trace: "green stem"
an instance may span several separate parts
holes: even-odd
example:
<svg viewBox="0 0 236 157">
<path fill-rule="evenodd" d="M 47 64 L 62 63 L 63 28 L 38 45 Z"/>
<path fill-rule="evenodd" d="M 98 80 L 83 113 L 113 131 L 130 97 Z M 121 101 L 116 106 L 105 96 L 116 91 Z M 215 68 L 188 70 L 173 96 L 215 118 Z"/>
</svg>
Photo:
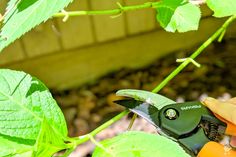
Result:
<svg viewBox="0 0 236 157">
<path fill-rule="evenodd" d="M 138 5 L 126 6 L 119 6 L 119 8 L 110 10 L 106 10 L 90 11 L 76 11 L 62 12 L 54 14 L 53 17 L 61 17 L 70 16 L 70 17 L 74 16 L 91 15 L 115 15 L 120 14 L 127 11 L 139 10 L 148 8 L 152 8 L 155 6 L 153 5 L 157 3 L 158 2 L 149 2 L 142 4 Z"/>
<path fill-rule="evenodd" d="M 88 134 L 86 134 L 86 135 L 74 138 L 73 139 L 72 141 L 76 142 L 74 143 L 69 143 L 69 145 L 73 146 L 73 145 L 77 144 L 75 145 L 79 145 L 90 140 L 90 138 L 94 136 L 100 132 L 108 127 L 115 122 L 119 120 L 128 114 L 129 112 L 130 111 L 126 110 L 122 112 L 108 121 L 103 124 Z"/>
<path fill-rule="evenodd" d="M 236 15 L 232 16 L 231 16 L 213 35 L 198 48 L 189 58 L 193 59 L 194 60 L 197 56 L 201 54 L 202 51 L 206 48 L 215 40 L 226 30 L 230 23 L 231 23 L 236 19 Z M 190 63 L 191 63 L 190 60 L 186 60 L 182 63 L 173 71 L 156 87 L 151 91 L 155 93 L 156 93 L 160 91 L 163 87 L 165 87 L 167 83 L 171 80 L 178 74 Z"/>
</svg>

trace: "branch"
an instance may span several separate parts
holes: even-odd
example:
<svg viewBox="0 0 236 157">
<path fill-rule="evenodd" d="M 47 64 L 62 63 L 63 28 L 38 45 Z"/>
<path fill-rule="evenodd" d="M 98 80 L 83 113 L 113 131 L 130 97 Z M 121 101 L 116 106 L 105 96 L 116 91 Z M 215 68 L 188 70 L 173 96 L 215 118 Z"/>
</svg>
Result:
<svg viewBox="0 0 236 157">
<path fill-rule="evenodd" d="M 70 139 L 71 140 L 68 140 L 73 142 L 71 143 L 66 144 L 70 147 L 69 148 L 73 147 L 75 145 L 79 145 L 85 142 L 86 142 L 92 138 L 90 137 L 93 137 L 100 132 L 108 127 L 112 124 L 119 120 L 128 114 L 129 112 L 130 111 L 126 110 L 122 112 L 116 116 L 106 122 L 88 134 L 87 134 L 83 136 L 78 137 Z"/>
<path fill-rule="evenodd" d="M 159 2 L 149 2 L 142 4 L 138 5 L 126 6 L 122 6 L 119 2 L 118 4 L 119 8 L 110 10 L 105 10 L 89 11 L 73 11 L 65 12 L 65 11 L 58 13 L 54 14 L 53 17 L 63 17 L 67 16 L 71 17 L 75 16 L 90 15 L 117 15 L 127 11 L 139 10 L 149 8 L 154 8 L 154 5 L 158 3 Z"/>
</svg>

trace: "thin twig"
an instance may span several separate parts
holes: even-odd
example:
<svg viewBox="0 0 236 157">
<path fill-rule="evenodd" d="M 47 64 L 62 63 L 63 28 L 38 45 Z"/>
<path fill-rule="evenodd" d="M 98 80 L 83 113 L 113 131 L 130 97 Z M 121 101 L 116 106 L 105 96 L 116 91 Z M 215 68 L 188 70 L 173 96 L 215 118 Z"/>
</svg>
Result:
<svg viewBox="0 0 236 157">
<path fill-rule="evenodd" d="M 132 118 L 127 129 L 127 130 L 131 130 L 132 127 L 134 123 L 136 118 L 137 118 L 137 114 L 134 114 L 132 117 Z"/>
<path fill-rule="evenodd" d="M 86 134 L 86 135 L 74 138 L 71 138 L 70 142 L 71 141 L 75 141 L 76 145 L 79 145 L 86 142 L 91 139 L 91 136 L 94 136 L 103 130 L 108 127 L 112 124 L 119 120 L 128 114 L 129 112 L 130 111 L 126 110 L 122 112 L 116 116 L 106 122 L 88 134 Z M 73 145 L 75 144 L 71 143 L 66 144 L 70 147 L 75 146 Z"/>
<path fill-rule="evenodd" d="M 176 63 L 177 62 L 181 63 L 186 61 L 187 62 L 194 64 L 194 65 L 199 68 L 202 66 L 200 64 L 193 59 L 191 58 L 183 58 L 179 59 L 176 59 Z"/>
<path fill-rule="evenodd" d="M 54 17 L 63 17 L 67 16 L 71 17 L 75 16 L 92 15 L 118 15 L 122 13 L 127 11 L 140 10 L 148 8 L 154 8 L 154 5 L 159 2 L 148 2 L 143 4 L 137 5 L 127 6 L 123 6 L 119 4 L 118 8 L 117 9 L 105 10 L 88 11 L 67 11 L 66 13 L 64 12 L 57 13 L 52 16 Z"/>
</svg>

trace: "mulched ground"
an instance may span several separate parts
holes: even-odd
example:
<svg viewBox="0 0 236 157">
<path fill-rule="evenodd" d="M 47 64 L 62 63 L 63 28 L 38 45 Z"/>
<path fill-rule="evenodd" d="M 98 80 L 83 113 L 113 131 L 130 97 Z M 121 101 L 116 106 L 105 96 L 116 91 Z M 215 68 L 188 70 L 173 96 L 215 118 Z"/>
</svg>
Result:
<svg viewBox="0 0 236 157">
<path fill-rule="evenodd" d="M 68 124 L 70 136 L 76 136 L 86 134 L 101 124 L 105 121 L 123 110 L 123 108 L 116 105 L 112 101 L 118 98 L 114 94 L 117 90 L 129 88 L 136 89 L 151 90 L 163 80 L 179 63 L 174 62 L 178 58 L 184 58 L 193 52 L 190 50 L 185 50 L 181 52 L 176 52 L 163 58 L 157 60 L 148 66 L 141 69 L 134 70 L 132 69 L 122 69 L 107 75 L 101 78 L 95 83 L 86 85 L 66 91 L 53 91 L 53 94 L 59 104 L 62 108 Z M 198 57 L 196 61 L 202 65 L 200 69 L 190 64 L 183 72 L 176 77 L 163 89 L 159 92 L 162 94 L 177 101 L 187 101 L 202 99 L 207 96 L 211 96 L 217 98 L 224 98 L 226 99 L 236 95 L 236 70 L 234 70 L 236 66 L 236 38 L 219 43 L 214 43 Z M 125 131 L 129 121 L 126 117 L 97 136 L 99 140 L 113 136 L 118 133 Z M 90 142 L 82 146 L 72 155 L 82 157 L 90 153 L 94 147 Z M 135 130 L 144 130 L 148 124 L 141 119 L 137 120 Z M 145 131 L 153 132 L 153 128 L 151 126 Z"/>
</svg>

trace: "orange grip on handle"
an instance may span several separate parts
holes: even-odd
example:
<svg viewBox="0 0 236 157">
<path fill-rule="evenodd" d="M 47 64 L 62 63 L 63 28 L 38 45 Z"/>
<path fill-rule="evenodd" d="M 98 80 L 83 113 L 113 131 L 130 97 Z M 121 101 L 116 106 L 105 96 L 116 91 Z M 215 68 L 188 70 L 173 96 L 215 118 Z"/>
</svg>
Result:
<svg viewBox="0 0 236 157">
<path fill-rule="evenodd" d="M 230 122 L 218 115 L 214 113 L 214 114 L 217 118 L 223 122 L 225 122 L 227 124 L 227 128 L 226 129 L 225 134 L 229 135 L 236 136 L 236 125 L 234 125 L 234 124 Z"/>
<path fill-rule="evenodd" d="M 236 151 L 232 150 L 233 149 L 229 150 L 225 150 L 223 145 L 220 144 L 216 142 L 208 142 L 208 143 L 204 145 L 204 146 L 199 153 L 197 157 L 236 157 Z"/>
</svg>

